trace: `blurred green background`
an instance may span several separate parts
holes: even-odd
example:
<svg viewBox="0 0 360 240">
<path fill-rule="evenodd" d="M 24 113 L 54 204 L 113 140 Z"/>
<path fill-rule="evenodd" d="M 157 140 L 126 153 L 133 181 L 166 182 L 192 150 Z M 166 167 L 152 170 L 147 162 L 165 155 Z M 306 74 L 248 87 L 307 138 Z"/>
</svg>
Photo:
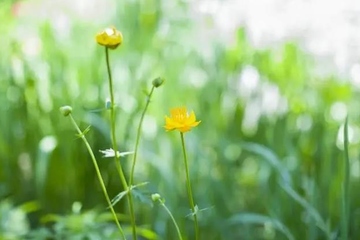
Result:
<svg viewBox="0 0 360 240">
<path fill-rule="evenodd" d="M 100 151 L 111 147 L 108 112 L 104 109 L 108 91 L 104 49 L 95 43 L 95 34 L 112 24 L 123 32 L 124 44 L 110 54 L 117 106 L 117 135 L 121 151 L 133 151 L 139 118 L 147 99 L 143 91 L 151 89 L 151 80 L 161 75 L 167 82 L 155 92 L 144 122 L 135 177 L 135 183 L 150 182 L 139 190 L 136 200 L 136 217 L 143 239 L 176 239 L 177 235 L 169 217 L 160 206 L 151 203 L 150 194 L 159 192 L 177 220 L 186 240 L 193 238 L 192 222 L 186 216 L 189 211 L 179 133 L 163 131 L 164 118 L 172 107 L 185 106 L 194 111 L 202 124 L 185 135 L 195 201 L 200 209 L 200 224 L 203 239 L 338 239 L 340 232 L 341 198 L 344 175 L 343 128 L 345 117 L 349 114 L 350 163 L 351 167 L 350 190 L 349 239 L 360 239 L 360 198 L 359 123 L 358 91 L 349 80 L 331 71 L 319 75 L 317 69 L 318 61 L 295 41 L 285 41 L 273 47 L 256 47 L 249 41 L 247 28 L 240 25 L 230 35 L 230 41 L 221 41 L 221 30 L 213 28 L 215 20 L 208 16 L 200 20 L 193 17 L 193 3 L 184 1 L 146 0 L 104 1 L 4 1 L 0 2 L 0 233 L 0 239 L 112 239 L 116 230 L 109 214 L 88 153 L 82 141 L 76 137 L 70 121 L 59 113 L 59 106 L 72 105 L 73 115 L 83 129 L 92 125 L 87 137 L 96 155 L 109 192 L 112 197 L 123 190 L 111 159 L 102 158 Z M 120 220 L 128 232 L 129 224 L 124 200 L 116 206 L 116 211 L 124 214 Z M 128 157 L 121 160 L 128 175 L 132 158 Z"/>
</svg>

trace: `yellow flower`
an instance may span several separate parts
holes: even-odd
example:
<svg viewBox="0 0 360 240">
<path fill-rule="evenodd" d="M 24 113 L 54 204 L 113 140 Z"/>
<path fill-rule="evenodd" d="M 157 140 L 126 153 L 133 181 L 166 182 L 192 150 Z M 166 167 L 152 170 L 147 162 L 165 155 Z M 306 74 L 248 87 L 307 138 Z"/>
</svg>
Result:
<svg viewBox="0 0 360 240">
<path fill-rule="evenodd" d="M 109 27 L 111 28 L 106 28 L 104 31 L 100 32 L 96 35 L 96 42 L 101 45 L 109 48 L 114 49 L 116 48 L 122 43 L 123 39 L 122 33 L 119 31 L 114 27 Z"/>
<path fill-rule="evenodd" d="M 171 117 L 165 116 L 165 124 L 164 128 L 168 131 L 177 130 L 183 133 L 191 130 L 191 128 L 195 127 L 202 121 L 196 121 L 196 117 L 194 111 L 192 111 L 189 115 L 186 108 L 185 107 L 181 107 L 179 108 L 175 108 L 171 109 L 170 114 L 171 112 Z"/>
</svg>

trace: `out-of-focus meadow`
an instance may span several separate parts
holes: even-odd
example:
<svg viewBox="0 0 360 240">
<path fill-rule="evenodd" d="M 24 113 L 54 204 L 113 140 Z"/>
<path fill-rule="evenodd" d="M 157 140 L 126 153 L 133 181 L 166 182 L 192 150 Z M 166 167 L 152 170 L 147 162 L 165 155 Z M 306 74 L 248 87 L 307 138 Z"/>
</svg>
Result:
<svg viewBox="0 0 360 240">
<path fill-rule="evenodd" d="M 104 51 L 95 41 L 95 34 L 107 26 L 115 25 L 124 34 L 124 43 L 110 54 L 117 107 L 117 136 L 121 152 L 134 150 L 137 125 L 146 102 L 145 90 L 150 90 L 152 79 L 159 76 L 166 78 L 165 84 L 155 91 L 144 121 L 134 183 L 149 182 L 134 199 L 137 224 L 144 239 L 177 239 L 170 217 L 160 206 L 151 202 L 150 194 L 159 192 L 183 230 L 185 239 L 192 239 L 192 223 L 186 216 L 189 212 L 180 140 L 177 133 L 164 131 L 164 118 L 172 107 L 183 106 L 194 111 L 201 124 L 185 135 L 189 160 L 194 198 L 200 209 L 199 218 L 202 239 L 335 239 L 342 235 L 343 223 L 348 222 L 348 239 L 360 239 L 360 168 L 359 87 L 350 78 L 360 72 L 358 65 L 347 74 L 335 68 L 335 59 L 315 57 L 296 37 L 259 47 L 249 38 L 250 27 L 240 23 L 230 29 L 223 27 L 233 22 L 231 14 L 227 23 L 223 23 L 226 13 L 219 19 L 213 16 L 229 1 L 220 2 L 210 13 L 206 11 L 213 1 L 187 1 L 153 0 L 131 1 L 2 1 L 0 6 L 0 239 L 107 239 L 115 229 L 86 147 L 78 137 L 69 120 L 60 114 L 59 107 L 70 104 L 73 108 L 73 115 L 83 130 L 90 125 L 91 129 L 86 135 L 94 151 L 111 198 L 123 190 L 111 159 L 103 158 L 99 150 L 111 148 L 109 115 L 104 105 L 109 96 Z M 350 206 L 349 214 L 342 214 L 343 183 L 346 175 L 343 132 L 345 119 L 349 115 Z M 116 212 L 125 214 L 119 219 L 129 234 L 130 225 L 125 198 L 115 206 Z M 126 157 L 120 160 L 128 177 L 132 158 Z M 264 13 L 263 5 L 259 4 L 259 15 Z"/>
</svg>

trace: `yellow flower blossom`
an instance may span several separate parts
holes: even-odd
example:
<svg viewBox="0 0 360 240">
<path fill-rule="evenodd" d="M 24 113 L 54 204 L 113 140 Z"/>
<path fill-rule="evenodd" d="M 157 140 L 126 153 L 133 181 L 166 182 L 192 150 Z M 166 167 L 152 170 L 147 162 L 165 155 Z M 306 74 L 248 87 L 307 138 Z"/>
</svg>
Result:
<svg viewBox="0 0 360 240">
<path fill-rule="evenodd" d="M 114 27 L 109 27 L 111 28 L 106 28 L 104 31 L 100 32 L 96 35 L 96 42 L 101 45 L 109 48 L 114 49 L 116 48 L 122 43 L 123 39 L 122 33 L 119 31 Z"/>
<path fill-rule="evenodd" d="M 184 107 L 180 107 L 178 108 L 174 108 L 170 110 L 171 115 L 170 117 L 166 116 L 165 117 L 165 124 L 164 128 L 168 131 L 177 130 L 183 133 L 191 130 L 191 128 L 195 127 L 202 121 L 196 121 L 196 117 L 194 111 L 192 111 L 189 115 L 186 108 Z"/>
</svg>

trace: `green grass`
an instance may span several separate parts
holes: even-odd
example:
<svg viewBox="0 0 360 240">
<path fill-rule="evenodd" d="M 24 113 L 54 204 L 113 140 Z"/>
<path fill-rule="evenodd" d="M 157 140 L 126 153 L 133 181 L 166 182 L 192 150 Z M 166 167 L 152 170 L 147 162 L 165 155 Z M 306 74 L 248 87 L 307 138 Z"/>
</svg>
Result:
<svg viewBox="0 0 360 240">
<path fill-rule="evenodd" d="M 138 124 L 147 99 L 143 91 L 151 88 L 151 80 L 160 75 L 166 79 L 165 84 L 155 91 L 144 118 L 134 177 L 134 185 L 144 182 L 150 182 L 133 191 L 138 234 L 148 239 L 178 239 L 172 217 L 157 204 L 152 205 L 151 194 L 160 193 L 183 235 L 183 239 L 193 239 L 193 222 L 187 216 L 190 212 L 187 196 L 181 145 L 178 134 L 164 132 L 164 117 L 172 107 L 183 106 L 195 111 L 201 124 L 186 135 L 186 144 L 193 195 L 200 210 L 198 217 L 202 239 L 337 239 L 360 239 L 359 192 L 359 144 L 349 134 L 345 145 L 337 140 L 345 120 L 334 120 L 330 113 L 332 104 L 342 101 L 347 107 L 349 132 L 356 132 L 359 121 L 358 92 L 346 81 L 335 76 L 320 76 L 315 73 L 316 62 L 299 48 L 296 42 L 288 42 L 276 49 L 255 49 L 248 40 L 246 30 L 240 27 L 235 34 L 236 41 L 231 46 L 209 41 L 211 52 L 205 56 L 200 48 L 203 44 L 194 35 L 198 30 L 191 20 L 176 17 L 189 11 L 186 6 L 179 4 L 177 8 L 166 8 L 163 1 L 157 1 L 153 12 L 145 12 L 141 4 L 134 1 L 126 1 L 118 5 L 109 25 L 113 24 L 122 31 L 125 39 L 123 45 L 111 53 L 117 119 L 116 134 L 120 151 L 134 151 Z M 105 26 L 95 23 L 88 23 L 74 17 L 69 39 L 64 42 L 48 22 L 27 23 L 10 15 L 9 5 L 4 4 L 0 11 L 0 29 L 0 57 L 0 239 L 45 238 L 63 239 L 71 237 L 119 238 L 96 176 L 89 154 L 70 123 L 58 112 L 59 106 L 72 105 L 73 115 L 82 129 L 92 126 L 86 136 L 95 154 L 111 199 L 122 191 L 114 161 L 102 157 L 100 151 L 111 147 L 109 115 L 105 108 L 106 100 L 109 96 L 104 51 L 94 42 L 94 35 Z M 250 98 L 243 98 L 236 90 L 240 73 L 248 66 L 256 67 L 261 77 L 261 82 L 276 86 L 287 101 L 288 111 L 281 114 L 262 115 L 254 124 L 257 128 L 243 127 L 246 107 L 262 93 L 256 93 Z M 38 37 L 43 46 L 38 54 L 29 57 L 23 50 L 24 41 L 15 30 L 22 24 Z M 114 206 L 124 230 L 131 240 L 131 223 L 125 198 Z M 120 159 L 127 180 L 131 171 L 132 155 Z M 304 117 L 311 120 L 311 126 L 305 130 L 298 129 L 299 119 Z M 160 32 L 162 24 L 172 24 L 167 35 Z M 13 229 L 8 226 L 16 226 L 22 229 Z"/>
</svg>

